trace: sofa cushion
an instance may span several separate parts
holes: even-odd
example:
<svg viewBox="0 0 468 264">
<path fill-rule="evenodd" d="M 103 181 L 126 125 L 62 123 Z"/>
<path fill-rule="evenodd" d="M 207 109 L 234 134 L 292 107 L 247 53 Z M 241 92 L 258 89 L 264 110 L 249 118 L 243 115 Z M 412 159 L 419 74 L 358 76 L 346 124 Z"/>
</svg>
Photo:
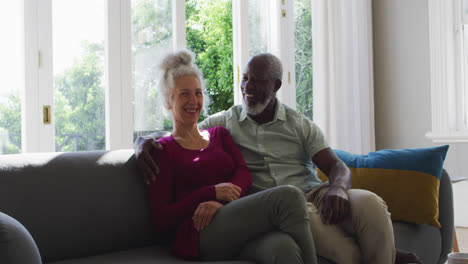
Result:
<svg viewBox="0 0 468 264">
<path fill-rule="evenodd" d="M 440 261 L 439 258 L 446 259 L 446 257 L 441 257 L 441 243 L 442 243 L 439 229 L 433 226 L 413 224 L 404 222 L 393 222 L 394 233 L 395 237 L 395 247 L 408 251 L 413 252 L 421 258 L 424 263 L 445 263 Z"/>
<path fill-rule="evenodd" d="M 0 212 L 0 254 L 2 263 L 17 263 L 40 264 L 41 260 L 40 254 L 34 240 L 24 226 L 15 219 L 5 214 Z"/>
<path fill-rule="evenodd" d="M 200 262 L 186 261 L 173 257 L 170 253 L 170 248 L 165 246 L 152 246 L 148 247 L 124 251 L 83 258 L 66 260 L 49 263 L 47 264 L 87 264 L 91 263 L 110 264 L 144 264 L 165 263 L 169 264 L 174 263 L 181 264 L 206 263 L 201 261 Z M 253 264 L 252 262 L 240 261 L 216 261 L 212 262 L 205 262 L 212 264 Z"/>
<path fill-rule="evenodd" d="M 134 248 L 139 248 L 154 244 L 161 236 L 156 234 L 152 225 L 146 187 L 138 170 L 132 149 L 115 151 L 78 152 L 72 153 L 41 153 L 14 155 L 0 155 L 0 211 L 12 216 L 26 227 L 34 239 L 45 262 L 71 258 L 83 257 Z"/>
<path fill-rule="evenodd" d="M 353 188 L 365 189 L 375 193 L 384 199 L 388 206 L 393 221 L 403 221 L 411 223 L 426 224 L 441 228 L 438 220 L 439 212 L 438 197 L 439 199 L 439 181 L 441 176 L 444 160 L 448 149 L 448 145 L 444 146 L 413 149 L 388 149 L 375 152 L 371 152 L 367 155 L 357 155 L 336 149 L 335 152 L 340 159 L 345 162 L 352 172 L 352 184 Z M 327 180 L 325 175 L 319 171 L 319 177 L 323 180 Z"/>
<path fill-rule="evenodd" d="M 254 264 L 253 262 L 243 261 L 213 261 L 207 262 L 199 261 L 195 262 L 182 260 L 174 257 L 170 254 L 170 246 L 151 246 L 137 249 L 118 252 L 96 256 L 84 258 L 65 260 L 54 262 L 49 262 L 46 264 L 87 264 L 91 263 L 108 264 L 144 264 L 165 263 L 169 264 L 173 263 L 182 264 L 192 264 L 196 263 L 199 264 L 203 263 L 216 264 Z M 318 264 L 332 264 L 332 263 L 318 256 Z"/>
</svg>

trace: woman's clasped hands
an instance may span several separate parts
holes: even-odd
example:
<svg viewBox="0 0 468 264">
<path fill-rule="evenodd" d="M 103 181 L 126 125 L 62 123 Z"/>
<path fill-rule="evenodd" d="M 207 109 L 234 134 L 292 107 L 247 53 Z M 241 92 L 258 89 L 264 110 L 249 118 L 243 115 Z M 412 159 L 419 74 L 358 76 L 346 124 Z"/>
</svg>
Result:
<svg viewBox="0 0 468 264">
<path fill-rule="evenodd" d="M 216 195 L 216 199 L 219 200 L 227 202 L 231 202 L 238 199 L 240 197 L 241 193 L 241 188 L 238 186 L 234 184 L 228 182 L 226 183 L 222 183 L 215 185 Z"/>
</svg>

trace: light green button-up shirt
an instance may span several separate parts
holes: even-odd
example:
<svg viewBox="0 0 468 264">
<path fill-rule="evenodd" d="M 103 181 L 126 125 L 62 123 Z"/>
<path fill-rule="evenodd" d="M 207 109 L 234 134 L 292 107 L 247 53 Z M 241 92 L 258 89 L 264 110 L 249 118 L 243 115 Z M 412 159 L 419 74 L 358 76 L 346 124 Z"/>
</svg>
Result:
<svg viewBox="0 0 468 264">
<path fill-rule="evenodd" d="M 329 147 L 322 132 L 319 127 L 304 115 L 282 104 L 277 100 L 274 119 L 268 123 L 260 125 L 250 118 L 240 105 L 233 106 L 229 110 L 220 112 L 209 117 L 199 124 L 199 129 L 204 129 L 217 126 L 224 126 L 230 133 L 241 152 L 251 173 L 253 182 L 250 192 L 254 192 L 285 184 L 295 185 L 305 192 L 310 190 L 321 183 L 314 169 L 312 158 L 318 151 Z"/>
</svg>

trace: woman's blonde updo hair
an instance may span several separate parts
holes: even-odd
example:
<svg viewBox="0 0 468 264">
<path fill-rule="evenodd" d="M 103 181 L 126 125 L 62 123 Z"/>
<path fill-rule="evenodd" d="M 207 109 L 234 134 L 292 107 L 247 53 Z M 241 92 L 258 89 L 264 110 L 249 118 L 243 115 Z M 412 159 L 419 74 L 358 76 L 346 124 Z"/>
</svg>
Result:
<svg viewBox="0 0 468 264">
<path fill-rule="evenodd" d="M 186 50 L 182 50 L 175 53 L 170 54 L 165 57 L 159 67 L 161 71 L 161 76 L 159 84 L 159 91 L 162 96 L 162 100 L 164 105 L 166 109 L 169 109 L 172 100 L 173 90 L 175 86 L 175 79 L 186 76 L 195 76 L 200 82 L 203 94 L 203 109 L 202 113 L 206 116 L 208 112 L 209 98 L 206 93 L 205 85 L 204 85 L 202 73 L 198 66 L 193 63 L 194 55 L 192 52 Z"/>
</svg>

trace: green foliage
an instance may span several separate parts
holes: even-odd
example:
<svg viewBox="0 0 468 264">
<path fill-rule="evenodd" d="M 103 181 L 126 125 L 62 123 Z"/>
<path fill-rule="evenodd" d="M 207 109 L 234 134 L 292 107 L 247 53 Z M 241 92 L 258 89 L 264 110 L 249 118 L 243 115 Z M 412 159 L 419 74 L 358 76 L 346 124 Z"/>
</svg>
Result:
<svg viewBox="0 0 468 264">
<path fill-rule="evenodd" d="M 20 98 L 18 94 L 12 93 L 7 98 L 7 102 L 5 105 L 1 104 L 0 107 L 0 137 L 3 136 L 4 137 L 8 135 L 9 139 L 5 146 L 0 146 L 4 148 L 3 150 L 0 150 L 0 155 L 4 150 L 4 154 L 16 154 L 21 152 L 21 105 Z"/>
<path fill-rule="evenodd" d="M 58 151 L 93 150 L 105 149 L 105 93 L 102 78 L 104 70 L 103 65 L 104 48 L 102 43 L 93 43 L 83 42 L 83 55 L 74 61 L 73 66 L 61 73 L 55 76 L 55 91 L 54 89 L 56 149 Z"/>
<path fill-rule="evenodd" d="M 203 73 L 208 94 L 210 96 L 211 102 L 209 113 L 212 114 L 230 108 L 233 104 L 233 51 L 232 28 L 232 5 L 231 1 L 227 0 L 212 1 L 208 0 L 186 0 L 187 36 L 187 45 L 190 50 L 197 54 L 196 63 L 201 69 Z"/>
<path fill-rule="evenodd" d="M 312 73 L 313 69 L 312 60 L 312 41 L 311 4 L 311 0 L 294 1 L 295 7 L 295 44 L 296 48 L 295 55 L 296 89 L 296 93 L 297 111 L 302 112 L 311 119 L 313 118 L 313 92 L 312 85 L 313 77 Z"/>
<path fill-rule="evenodd" d="M 172 36 L 172 24 L 171 7 L 172 5 L 171 0 L 162 1 L 162 0 L 139 0 L 135 1 L 132 1 L 132 34 L 134 46 L 134 53 L 157 45 L 169 40 Z"/>
</svg>

